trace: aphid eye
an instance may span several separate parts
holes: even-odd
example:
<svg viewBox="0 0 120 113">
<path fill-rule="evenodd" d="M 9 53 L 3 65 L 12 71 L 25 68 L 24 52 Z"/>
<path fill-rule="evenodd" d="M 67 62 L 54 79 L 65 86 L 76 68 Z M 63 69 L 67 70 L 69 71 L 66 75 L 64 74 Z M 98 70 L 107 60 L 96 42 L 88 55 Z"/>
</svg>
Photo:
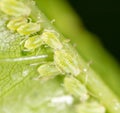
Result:
<svg viewBox="0 0 120 113">
<path fill-rule="evenodd" d="M 0 3 L 0 8 L 3 12 L 7 14 L 8 15 L 17 17 L 15 16 L 29 16 L 31 12 L 31 9 L 22 2 L 17 0 L 1 0 Z"/>
<path fill-rule="evenodd" d="M 59 39 L 59 34 L 55 31 L 49 30 L 45 30 L 41 36 L 42 39 L 44 43 L 48 45 L 50 47 L 56 50 L 58 50 L 62 48 L 63 46 Z"/>
<path fill-rule="evenodd" d="M 24 47 L 29 50 L 33 50 L 39 47 L 43 44 L 43 42 L 39 35 L 34 35 L 36 36 L 29 37 L 25 42 Z"/>
<path fill-rule="evenodd" d="M 31 23 L 25 23 L 25 24 L 20 26 L 17 30 L 17 32 L 21 35 L 28 35 L 33 34 L 39 31 L 40 31 L 41 27 L 39 23 L 35 23 L 29 22 Z"/>
<path fill-rule="evenodd" d="M 11 31 L 15 31 L 22 25 L 26 24 L 27 22 L 27 18 L 23 17 L 18 17 L 14 19 L 13 19 L 8 22 L 7 26 Z"/>
</svg>

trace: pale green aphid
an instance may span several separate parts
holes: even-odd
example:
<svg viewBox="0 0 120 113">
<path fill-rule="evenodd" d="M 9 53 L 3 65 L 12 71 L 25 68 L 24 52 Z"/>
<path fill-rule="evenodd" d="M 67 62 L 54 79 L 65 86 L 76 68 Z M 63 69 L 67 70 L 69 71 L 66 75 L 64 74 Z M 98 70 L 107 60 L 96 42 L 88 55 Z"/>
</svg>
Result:
<svg viewBox="0 0 120 113">
<path fill-rule="evenodd" d="M 59 39 L 59 35 L 56 31 L 50 30 L 44 30 L 43 35 L 42 33 L 41 37 L 44 43 L 48 45 L 50 47 L 56 50 L 58 50 L 62 48 L 63 46 Z"/>
<path fill-rule="evenodd" d="M 25 24 L 20 26 L 17 30 L 17 32 L 21 35 L 28 35 L 33 34 L 39 31 L 40 31 L 41 27 L 39 23 L 35 23 L 29 22 L 31 23 L 27 23 Z"/>
<path fill-rule="evenodd" d="M 0 3 L 0 8 L 3 12 L 7 14 L 8 15 L 17 17 L 15 16 L 29 16 L 31 12 L 31 9 L 25 4 L 19 0 L 1 0 Z"/>
<path fill-rule="evenodd" d="M 18 17 L 10 20 L 7 25 L 7 29 L 8 28 L 12 31 L 16 31 L 20 26 L 26 24 L 27 22 L 27 18 L 26 18 L 22 16 L 23 17 Z"/>
<path fill-rule="evenodd" d="M 70 51 L 65 49 L 60 49 L 62 50 L 56 50 L 54 53 L 54 61 L 56 65 L 56 67 L 60 70 L 62 71 L 60 72 L 64 72 L 64 73 L 73 75 L 77 76 L 80 72 L 80 68 L 78 62 L 75 60 L 76 58 L 75 54 L 71 53 Z"/>
<path fill-rule="evenodd" d="M 80 81 L 73 77 L 65 77 L 64 82 L 64 86 L 67 92 L 80 99 L 81 102 L 85 102 L 89 97 L 88 92 L 84 84 L 83 85 Z"/>
<path fill-rule="evenodd" d="M 39 74 L 40 74 L 41 79 L 42 78 L 46 78 L 53 77 L 60 74 L 59 70 L 56 68 L 54 63 L 53 62 L 49 62 L 47 63 L 42 65 L 37 69 Z"/>
<path fill-rule="evenodd" d="M 82 103 L 76 106 L 76 113 L 106 113 L 105 107 L 100 104 L 97 102 L 86 102 Z"/>
<path fill-rule="evenodd" d="M 39 47 L 43 44 L 43 42 L 39 35 L 34 35 L 36 36 L 29 37 L 25 42 L 24 47 L 29 50 L 33 50 Z"/>
</svg>

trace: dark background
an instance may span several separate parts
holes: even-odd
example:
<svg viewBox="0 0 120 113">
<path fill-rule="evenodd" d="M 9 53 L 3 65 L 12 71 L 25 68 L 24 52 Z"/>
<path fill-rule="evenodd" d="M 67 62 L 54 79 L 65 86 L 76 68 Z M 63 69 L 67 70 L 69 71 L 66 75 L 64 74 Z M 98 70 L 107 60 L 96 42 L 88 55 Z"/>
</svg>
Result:
<svg viewBox="0 0 120 113">
<path fill-rule="evenodd" d="M 117 59 L 120 64 L 120 4 L 119 0 L 69 0 L 70 3 L 76 11 L 80 16 L 83 21 L 86 28 L 90 31 L 98 36 L 102 42 L 104 47 Z"/>
</svg>

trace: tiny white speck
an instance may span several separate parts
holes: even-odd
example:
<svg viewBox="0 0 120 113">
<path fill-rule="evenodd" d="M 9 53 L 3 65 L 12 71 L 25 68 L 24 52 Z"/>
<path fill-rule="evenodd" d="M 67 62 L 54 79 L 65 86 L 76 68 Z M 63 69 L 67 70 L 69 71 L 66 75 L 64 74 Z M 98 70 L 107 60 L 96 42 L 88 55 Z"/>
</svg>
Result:
<svg viewBox="0 0 120 113">
<path fill-rule="evenodd" d="M 85 68 L 82 70 L 85 72 L 87 72 L 87 69 Z"/>
<path fill-rule="evenodd" d="M 23 70 L 22 76 L 24 77 L 28 75 L 29 71 L 30 70 L 25 70 L 24 72 Z"/>
</svg>

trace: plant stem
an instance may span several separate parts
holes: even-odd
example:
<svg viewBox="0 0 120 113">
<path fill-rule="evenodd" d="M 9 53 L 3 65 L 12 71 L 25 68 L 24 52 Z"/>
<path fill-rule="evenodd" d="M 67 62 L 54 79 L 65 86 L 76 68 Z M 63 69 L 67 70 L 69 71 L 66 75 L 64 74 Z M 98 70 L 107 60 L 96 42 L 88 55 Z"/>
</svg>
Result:
<svg viewBox="0 0 120 113">
<path fill-rule="evenodd" d="M 89 68 L 89 69 L 86 73 L 85 75 L 79 75 L 77 78 L 84 83 L 85 83 L 90 92 L 90 94 L 94 95 L 92 96 L 98 99 L 105 107 L 106 105 L 106 107 L 110 113 L 119 113 L 120 111 L 120 103 L 117 97 L 116 96 L 111 90 L 98 76 L 93 70 Z"/>
</svg>

